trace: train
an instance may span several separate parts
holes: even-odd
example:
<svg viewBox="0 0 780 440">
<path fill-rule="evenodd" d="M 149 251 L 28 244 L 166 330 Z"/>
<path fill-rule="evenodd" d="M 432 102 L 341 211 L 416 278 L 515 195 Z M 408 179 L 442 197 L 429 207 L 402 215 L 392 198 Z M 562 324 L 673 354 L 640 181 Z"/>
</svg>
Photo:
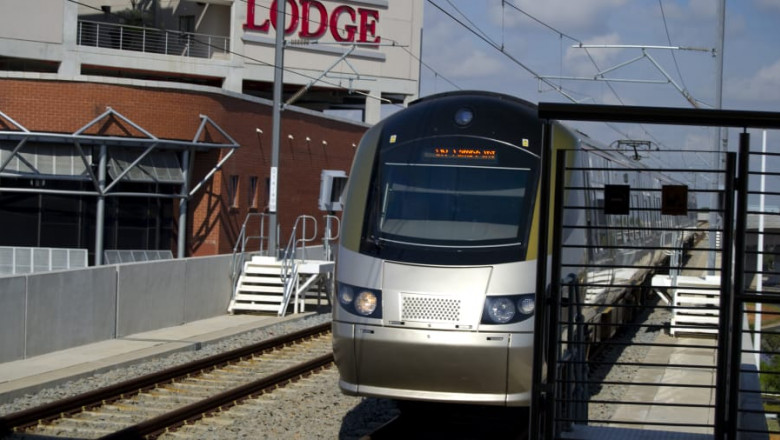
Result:
<svg viewBox="0 0 780 440">
<path fill-rule="evenodd" d="M 518 407 L 531 405 L 537 264 L 538 248 L 540 199 L 548 195 L 540 193 L 542 126 L 535 104 L 507 95 L 481 91 L 456 91 L 420 98 L 367 130 L 356 151 L 343 197 L 342 232 L 337 251 L 332 319 L 333 350 L 342 393 L 348 394 L 404 400 Z M 599 171 L 567 171 L 566 184 L 581 189 L 567 195 L 566 205 L 600 208 L 567 211 L 564 224 L 590 226 L 570 229 L 564 235 L 563 264 L 575 272 L 581 283 L 596 286 L 586 289 L 584 301 L 592 304 L 584 319 L 595 321 L 611 302 L 620 301 L 627 288 L 603 287 L 639 285 L 649 270 L 621 270 L 614 267 L 652 267 L 664 259 L 660 229 L 689 230 L 695 221 L 692 215 L 659 216 L 661 191 L 654 191 L 668 179 L 653 173 L 631 173 L 619 171 L 639 166 L 624 155 L 607 150 L 577 130 L 553 122 L 553 150 L 568 149 L 580 154 L 568 155 L 572 167 Z M 604 188 L 614 182 L 646 189 L 631 195 L 631 206 L 642 206 L 629 216 L 604 216 Z M 631 250 L 616 251 L 622 244 Z M 608 267 L 597 271 L 586 267 Z"/>
</svg>

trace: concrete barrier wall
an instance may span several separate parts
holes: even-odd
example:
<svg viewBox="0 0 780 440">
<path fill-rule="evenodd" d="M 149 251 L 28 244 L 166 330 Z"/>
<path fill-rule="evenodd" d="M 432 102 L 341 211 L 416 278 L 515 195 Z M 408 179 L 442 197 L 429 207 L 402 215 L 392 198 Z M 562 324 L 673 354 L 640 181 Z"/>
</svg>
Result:
<svg viewBox="0 0 780 440">
<path fill-rule="evenodd" d="M 22 276 L 0 277 L 0 362 L 21 359 L 25 357 L 25 326 L 26 292 L 27 276 Z"/>
<path fill-rule="evenodd" d="M 232 288 L 229 273 L 232 255 L 205 257 L 102 266 L 82 269 L 5 277 L 0 277 L 0 362 L 12 361 L 90 343 L 221 315 L 226 312 Z"/>
<path fill-rule="evenodd" d="M 108 265 L 94 268 L 27 275 L 26 304 L 26 357 L 34 356 L 75 346 L 112 338 L 114 334 L 116 310 L 116 268 Z"/>
<path fill-rule="evenodd" d="M 224 256 L 195 258 L 189 259 L 186 267 L 185 282 L 185 297 L 183 317 L 185 322 L 189 322 L 221 315 L 226 313 L 230 300 L 233 286 L 230 275 L 232 260 L 232 255 L 222 255 Z"/>
<path fill-rule="evenodd" d="M 122 337 L 136 333 L 180 324 L 184 323 L 184 299 L 186 264 L 184 260 L 162 260 L 152 264 L 129 264 L 117 266 L 117 300 L 118 304 L 117 325 L 117 337 Z"/>
</svg>

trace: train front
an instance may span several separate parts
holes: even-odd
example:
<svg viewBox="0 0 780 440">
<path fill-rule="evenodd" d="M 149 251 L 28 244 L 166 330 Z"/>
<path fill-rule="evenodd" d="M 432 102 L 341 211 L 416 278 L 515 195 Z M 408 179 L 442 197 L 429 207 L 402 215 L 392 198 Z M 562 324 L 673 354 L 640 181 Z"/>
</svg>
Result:
<svg viewBox="0 0 780 440">
<path fill-rule="evenodd" d="M 341 244 L 338 251 L 333 323 L 334 352 L 340 375 L 340 388 L 347 394 L 405 399 L 517 406 L 529 405 L 531 388 L 535 291 L 538 184 L 541 130 L 534 105 L 507 96 L 473 92 L 455 92 L 422 99 L 371 128 L 360 143 L 350 174 L 343 215 Z"/>
</svg>

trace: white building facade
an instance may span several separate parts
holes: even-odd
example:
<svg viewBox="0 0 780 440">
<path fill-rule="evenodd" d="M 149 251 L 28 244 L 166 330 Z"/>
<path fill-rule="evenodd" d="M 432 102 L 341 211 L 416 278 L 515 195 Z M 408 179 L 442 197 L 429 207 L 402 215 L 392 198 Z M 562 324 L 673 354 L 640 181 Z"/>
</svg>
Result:
<svg viewBox="0 0 780 440">
<path fill-rule="evenodd" d="M 0 77 L 67 80 L 116 83 L 145 81 L 166 87 L 205 86 L 265 98 L 272 97 L 274 70 L 276 0 L 3 0 L 0 4 Z M 423 0 L 396 1 L 382 0 L 286 0 L 283 100 L 314 110 L 360 110 L 363 122 L 372 123 L 381 119 L 381 104 L 403 104 L 417 97 L 418 92 Z"/>
</svg>

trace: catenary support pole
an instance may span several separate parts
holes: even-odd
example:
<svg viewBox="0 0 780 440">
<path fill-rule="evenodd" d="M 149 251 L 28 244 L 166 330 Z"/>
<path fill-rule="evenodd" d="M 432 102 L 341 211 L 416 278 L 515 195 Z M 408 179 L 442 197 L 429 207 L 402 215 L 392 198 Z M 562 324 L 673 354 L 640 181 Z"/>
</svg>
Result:
<svg viewBox="0 0 780 440">
<path fill-rule="evenodd" d="M 722 109 L 723 68 L 724 64 L 725 19 L 725 4 L 726 0 L 718 0 L 718 7 L 717 11 L 718 19 L 718 43 L 716 51 L 717 60 L 716 63 L 716 96 L 715 109 Z M 718 170 L 722 169 L 724 165 L 723 161 L 727 150 L 727 129 L 719 126 L 716 130 L 715 151 L 714 169 Z M 719 217 L 717 214 L 719 199 L 717 191 L 712 194 L 712 204 L 709 216 L 709 228 L 713 231 L 719 227 Z M 717 246 L 715 231 L 709 234 L 709 247 L 714 250 L 708 254 L 708 271 L 711 276 L 715 273 L 716 250 Z M 717 190 L 722 188 L 722 180 L 720 178 L 715 184 Z"/>
<path fill-rule="evenodd" d="M 105 204 L 105 198 L 107 159 L 107 145 L 101 144 L 99 151 L 98 174 L 98 187 L 99 193 L 97 198 L 96 207 L 95 235 L 94 264 L 96 266 L 102 265 L 102 258 L 104 243 Z"/>
<path fill-rule="evenodd" d="M 182 157 L 182 171 L 183 181 L 181 191 L 181 198 L 179 202 L 178 234 L 177 251 L 177 258 L 185 258 L 186 254 L 185 250 L 186 246 L 187 228 L 189 182 L 190 152 L 189 150 L 184 150 Z"/>
<path fill-rule="evenodd" d="M 269 197 L 269 251 L 273 256 L 278 257 L 277 244 L 277 201 L 279 180 L 278 175 L 280 142 L 281 136 L 281 112 L 283 81 L 284 51 L 285 7 L 287 1 L 277 1 L 276 29 L 275 48 L 275 59 L 274 64 L 275 68 L 273 96 L 272 145 Z"/>
</svg>

